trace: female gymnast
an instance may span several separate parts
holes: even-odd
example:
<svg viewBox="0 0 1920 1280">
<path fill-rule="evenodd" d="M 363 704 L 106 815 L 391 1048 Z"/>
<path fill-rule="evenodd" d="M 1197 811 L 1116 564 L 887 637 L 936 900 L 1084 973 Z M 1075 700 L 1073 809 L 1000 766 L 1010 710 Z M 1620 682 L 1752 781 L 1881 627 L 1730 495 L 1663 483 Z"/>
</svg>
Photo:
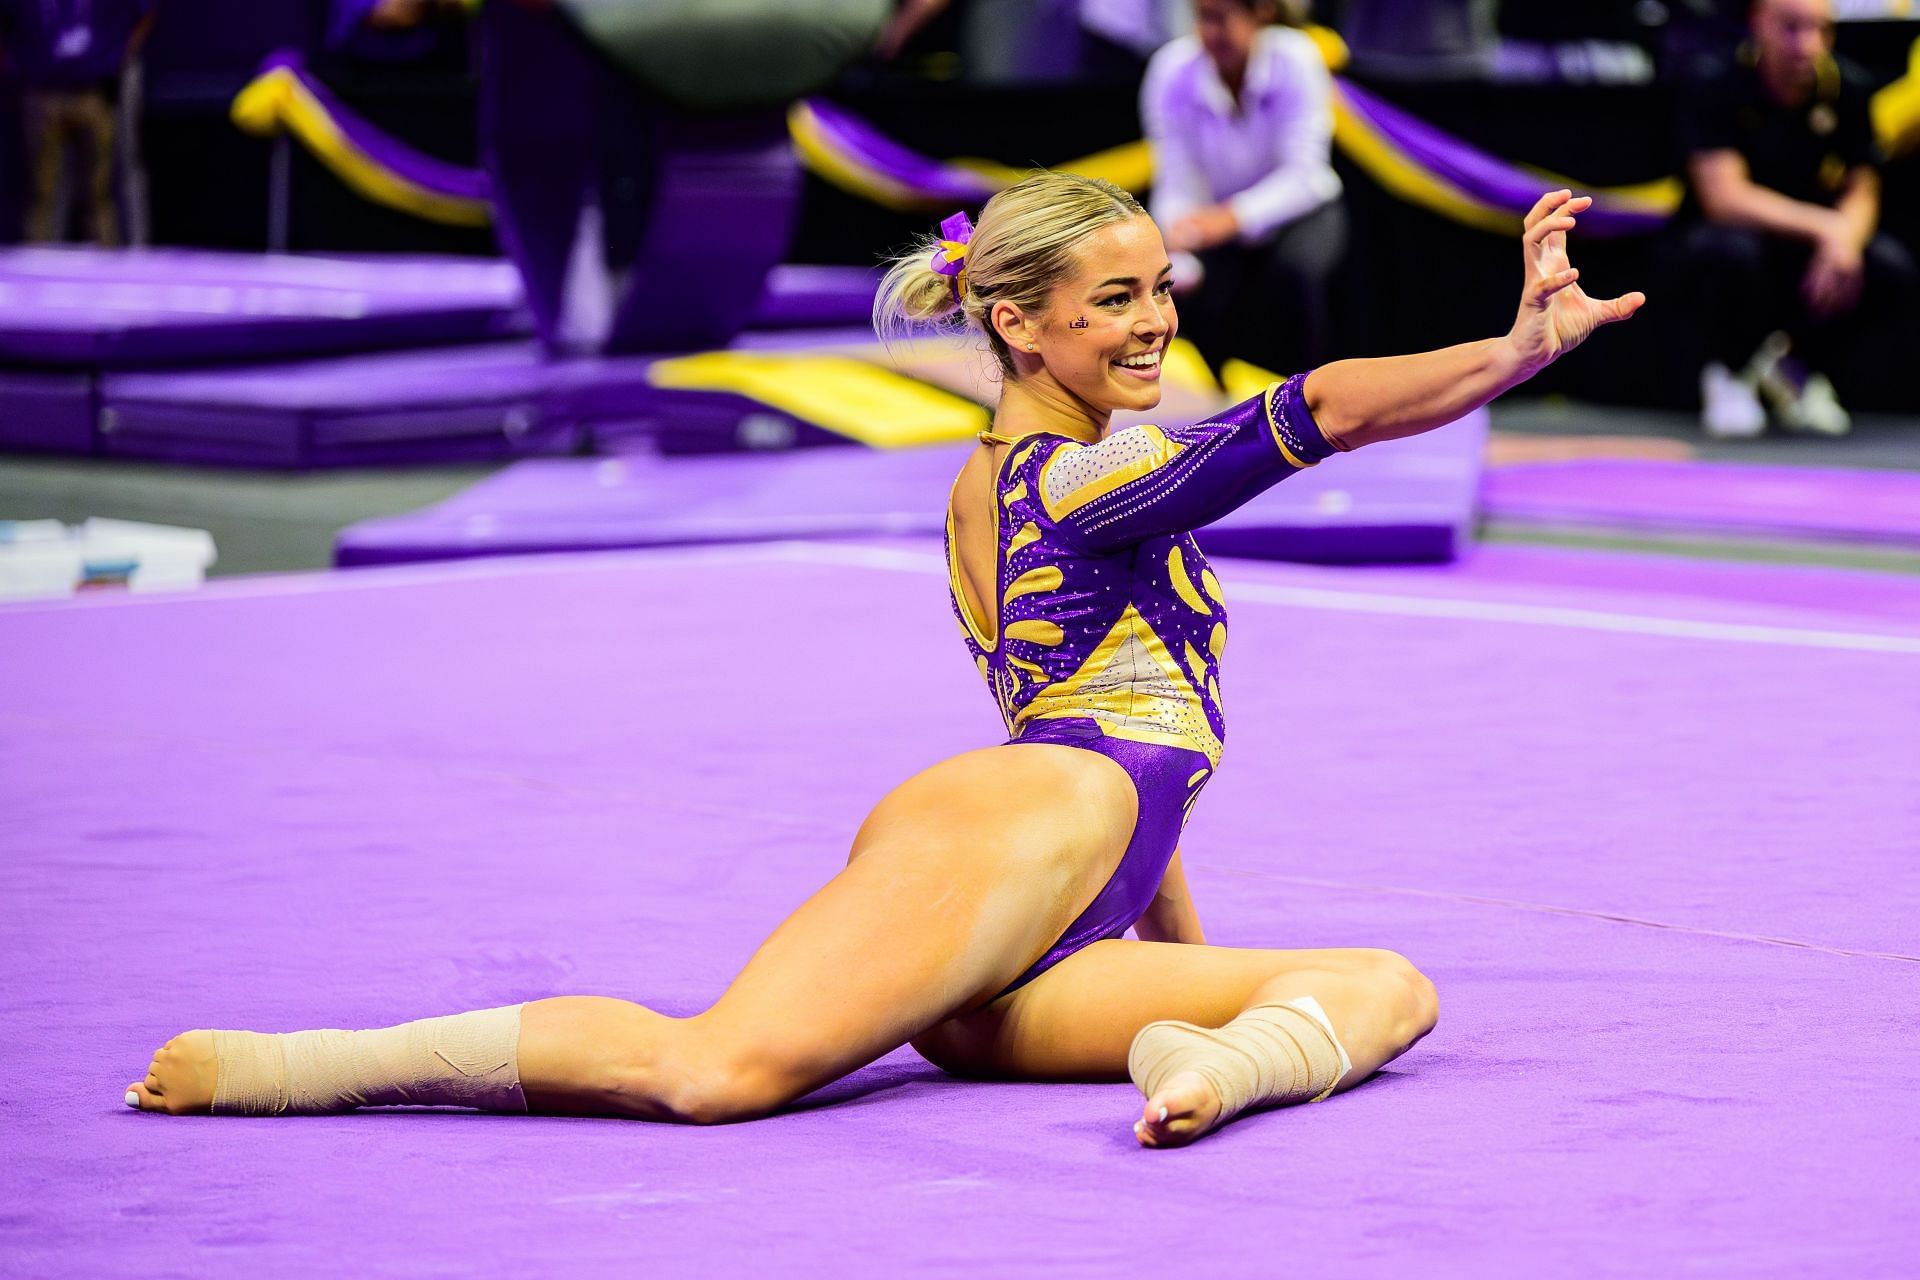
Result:
<svg viewBox="0 0 1920 1280">
<path fill-rule="evenodd" d="M 1147 1148 L 1185 1145 L 1250 1108 L 1317 1100 L 1361 1081 L 1428 1033 L 1438 1013 L 1433 985 L 1399 954 L 1373 949 L 1269 950 L 1207 946 L 1175 848 L 1186 814 L 1218 763 L 1224 733 L 1218 679 L 1226 632 L 1220 587 L 1188 532 L 1330 453 L 1435 429 L 1486 403 L 1643 303 L 1638 292 L 1605 302 L 1587 297 L 1567 261 L 1566 236 L 1590 201 L 1564 190 L 1544 195 L 1524 220 L 1525 283 L 1516 321 L 1507 335 L 1421 355 L 1329 363 L 1193 427 L 1110 430 L 1112 414 L 1156 405 L 1161 357 L 1178 326 L 1161 232 L 1128 193 L 1102 182 L 1049 173 L 1017 183 L 987 203 L 976 232 L 957 214 L 937 239 L 895 263 L 875 307 L 880 328 L 947 318 L 978 328 L 1006 376 L 996 419 L 956 478 L 948 513 L 950 585 L 963 636 L 1005 717 L 1012 740 L 933 765 L 885 797 L 856 834 L 847 866 L 779 926 L 710 1009 L 681 1019 L 608 997 L 561 997 L 363 1031 L 185 1032 L 166 1042 L 126 1093 L 127 1105 L 168 1114 L 309 1114 L 388 1105 L 457 1105 L 488 1110 L 716 1123 L 759 1118 L 906 1043 L 953 1074 L 1029 1081 L 1133 1079 L 1146 1097 L 1134 1134 Z"/>
</svg>

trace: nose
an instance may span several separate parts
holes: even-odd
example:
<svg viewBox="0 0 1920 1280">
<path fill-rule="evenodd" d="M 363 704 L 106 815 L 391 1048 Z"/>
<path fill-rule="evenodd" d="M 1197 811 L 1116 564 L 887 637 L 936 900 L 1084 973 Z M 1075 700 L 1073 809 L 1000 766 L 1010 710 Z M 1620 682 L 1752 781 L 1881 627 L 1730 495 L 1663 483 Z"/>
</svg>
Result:
<svg viewBox="0 0 1920 1280">
<path fill-rule="evenodd" d="M 1171 328 L 1172 322 L 1171 316 L 1174 311 L 1174 304 L 1171 297 L 1162 298 L 1156 295 L 1149 296 L 1147 313 L 1141 317 L 1141 322 L 1135 329 L 1142 337 L 1156 340 L 1163 335 Z"/>
</svg>

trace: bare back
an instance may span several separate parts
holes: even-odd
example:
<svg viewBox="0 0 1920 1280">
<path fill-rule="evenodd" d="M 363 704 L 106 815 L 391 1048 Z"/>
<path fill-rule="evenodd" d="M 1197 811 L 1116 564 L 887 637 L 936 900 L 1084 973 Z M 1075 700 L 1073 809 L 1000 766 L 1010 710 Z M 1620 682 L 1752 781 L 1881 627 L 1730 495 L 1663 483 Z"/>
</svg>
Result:
<svg viewBox="0 0 1920 1280">
<path fill-rule="evenodd" d="M 952 522 L 952 553 L 959 568 L 958 584 L 963 594 L 962 605 L 988 635 L 998 634 L 998 566 L 999 534 L 996 524 L 998 507 L 993 492 L 998 467 L 1004 456 L 1004 446 L 984 443 L 969 456 L 957 478 L 950 497 L 950 514 Z"/>
</svg>

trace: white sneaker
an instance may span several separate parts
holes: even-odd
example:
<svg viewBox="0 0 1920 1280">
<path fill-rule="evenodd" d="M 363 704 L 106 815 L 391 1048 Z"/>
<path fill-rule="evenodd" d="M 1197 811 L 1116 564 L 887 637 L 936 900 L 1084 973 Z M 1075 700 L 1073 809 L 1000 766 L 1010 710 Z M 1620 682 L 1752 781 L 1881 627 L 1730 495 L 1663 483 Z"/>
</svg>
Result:
<svg viewBox="0 0 1920 1280">
<path fill-rule="evenodd" d="M 1781 385 L 1778 390 L 1763 381 L 1762 386 L 1783 427 L 1792 431 L 1834 437 L 1844 436 L 1850 432 L 1852 424 L 1850 414 L 1839 402 L 1833 385 L 1824 374 L 1812 372 L 1797 386 L 1784 375 L 1774 375 Z"/>
<path fill-rule="evenodd" d="M 1707 435 L 1716 439 L 1750 439 L 1759 437 L 1765 430 L 1767 419 L 1758 397 L 1754 382 L 1743 376 L 1737 377 L 1722 363 L 1709 363 L 1701 372 L 1702 424 Z"/>
</svg>

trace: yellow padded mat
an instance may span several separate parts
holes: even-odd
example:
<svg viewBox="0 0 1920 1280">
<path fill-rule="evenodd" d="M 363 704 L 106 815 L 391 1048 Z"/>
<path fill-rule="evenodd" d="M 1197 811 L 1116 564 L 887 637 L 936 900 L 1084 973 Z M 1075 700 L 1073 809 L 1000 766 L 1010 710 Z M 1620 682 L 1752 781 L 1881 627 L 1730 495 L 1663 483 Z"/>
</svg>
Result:
<svg viewBox="0 0 1920 1280">
<path fill-rule="evenodd" d="M 721 351 L 662 360 L 650 367 L 649 380 L 661 389 L 728 392 L 746 397 L 867 446 L 891 449 L 967 440 L 990 425 L 986 409 L 951 393 L 857 359 L 812 353 Z"/>
</svg>

